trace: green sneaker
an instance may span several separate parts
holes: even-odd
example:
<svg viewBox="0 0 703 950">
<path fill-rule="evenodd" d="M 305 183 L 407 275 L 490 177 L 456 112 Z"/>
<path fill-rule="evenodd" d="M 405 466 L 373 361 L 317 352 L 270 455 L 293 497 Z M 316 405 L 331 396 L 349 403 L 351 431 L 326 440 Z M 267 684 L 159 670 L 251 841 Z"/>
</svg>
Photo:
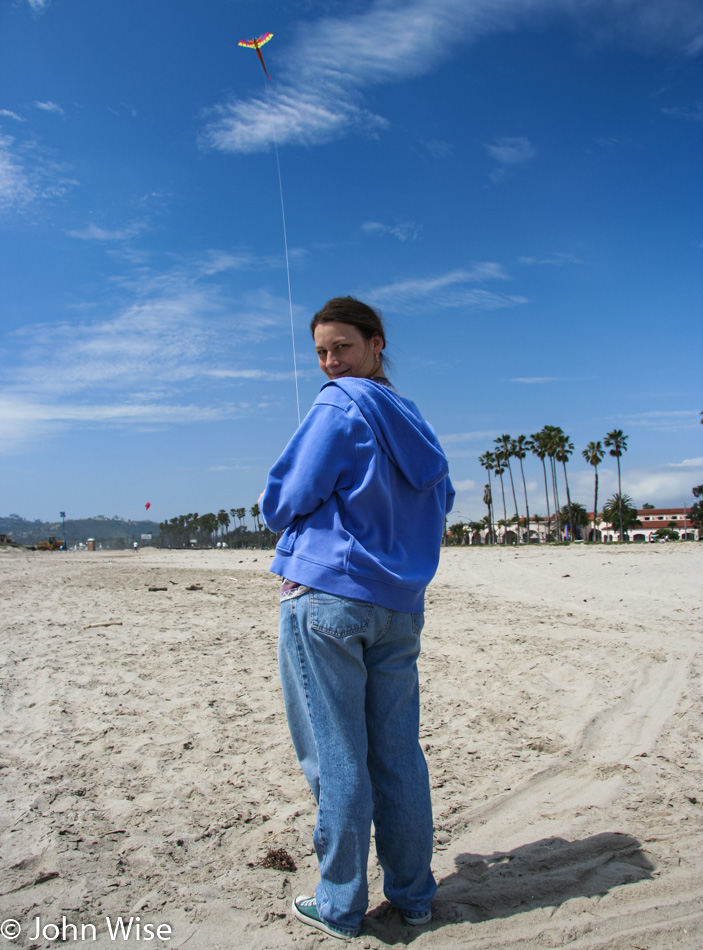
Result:
<svg viewBox="0 0 703 950">
<path fill-rule="evenodd" d="M 401 911 L 405 923 L 411 926 L 422 926 L 430 923 L 432 919 L 432 912 L 431 909 L 425 912 L 419 911 L 409 911 L 407 912 Z"/>
<path fill-rule="evenodd" d="M 299 896 L 294 899 L 292 906 L 292 911 L 295 917 L 300 921 L 323 932 L 328 935 L 340 939 L 351 939 L 355 934 L 348 933 L 336 929 L 322 920 L 317 909 L 315 897 Z"/>
</svg>

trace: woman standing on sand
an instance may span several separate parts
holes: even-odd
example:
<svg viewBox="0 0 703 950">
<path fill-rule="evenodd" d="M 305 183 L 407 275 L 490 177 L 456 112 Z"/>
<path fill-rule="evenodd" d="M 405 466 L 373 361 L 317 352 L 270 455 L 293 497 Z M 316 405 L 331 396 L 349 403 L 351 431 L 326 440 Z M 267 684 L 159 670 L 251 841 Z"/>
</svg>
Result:
<svg viewBox="0 0 703 950">
<path fill-rule="evenodd" d="M 351 296 L 331 299 L 315 316 L 310 325 L 321 370 L 329 377 L 297 432 L 271 470 L 259 505 L 269 529 L 283 532 L 270 570 L 282 577 L 279 664 L 288 722 L 298 759 L 319 806 L 313 838 L 321 877 L 314 897 L 296 897 L 292 910 L 298 919 L 336 938 L 356 937 L 368 905 L 367 862 L 372 820 L 386 897 L 412 926 L 429 922 L 436 885 L 430 866 L 434 843 L 428 771 L 419 742 L 419 689 L 417 667 L 426 587 L 437 569 L 445 516 L 454 500 L 447 462 L 433 430 L 410 401 L 399 396 L 386 377 L 382 353 L 386 342 L 380 314 Z"/>
</svg>

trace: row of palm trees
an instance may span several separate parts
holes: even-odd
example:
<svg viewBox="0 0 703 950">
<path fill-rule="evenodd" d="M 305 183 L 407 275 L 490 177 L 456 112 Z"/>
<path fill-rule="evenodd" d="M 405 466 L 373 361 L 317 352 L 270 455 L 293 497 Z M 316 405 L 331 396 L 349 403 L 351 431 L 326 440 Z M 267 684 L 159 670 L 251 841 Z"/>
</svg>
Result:
<svg viewBox="0 0 703 950">
<path fill-rule="evenodd" d="M 221 509 L 216 513 L 212 512 L 201 515 L 196 512 L 177 516 L 159 524 L 161 544 L 187 548 L 193 540 L 198 544 L 210 545 L 218 541 L 239 544 L 259 541 L 263 529 L 258 503 L 248 509 L 244 507 L 228 509 Z M 254 540 L 243 522 L 248 513 L 254 519 L 256 534 Z M 231 525 L 235 526 L 230 530 Z"/>
<path fill-rule="evenodd" d="M 504 524 L 507 520 L 504 476 L 507 471 L 515 512 L 515 521 L 519 527 L 520 522 L 512 460 L 518 461 L 524 496 L 525 520 L 525 539 L 530 540 L 530 515 L 526 482 L 523 463 L 529 452 L 538 457 L 542 463 L 548 523 L 551 523 L 550 487 L 555 520 L 556 537 L 561 538 L 565 527 L 569 536 L 573 535 L 575 520 L 575 504 L 572 505 L 566 465 L 574 451 L 574 444 L 560 427 L 548 425 L 530 436 L 520 435 L 514 438 L 508 434 L 499 435 L 494 441 L 494 448 L 480 455 L 478 460 L 487 473 L 488 479 L 483 501 L 487 505 L 490 540 L 495 543 L 493 500 L 491 474 L 499 479 Z M 621 482 L 620 458 L 627 449 L 627 436 L 618 428 L 605 435 L 603 441 L 591 441 L 581 453 L 584 459 L 595 468 L 594 514 L 598 511 L 598 466 L 605 456 L 605 448 L 617 461 L 620 539 L 623 540 L 623 500 Z M 558 466 L 562 466 L 567 504 L 562 508 L 559 497 Z"/>
</svg>

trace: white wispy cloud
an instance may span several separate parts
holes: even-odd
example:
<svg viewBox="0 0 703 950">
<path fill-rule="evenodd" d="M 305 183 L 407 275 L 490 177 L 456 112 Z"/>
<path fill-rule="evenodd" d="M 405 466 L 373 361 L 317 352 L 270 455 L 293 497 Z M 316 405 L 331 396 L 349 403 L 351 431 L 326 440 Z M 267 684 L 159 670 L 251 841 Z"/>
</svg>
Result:
<svg viewBox="0 0 703 950">
<path fill-rule="evenodd" d="M 468 459 L 476 461 L 486 449 L 492 449 L 494 440 L 500 435 L 499 429 L 492 430 L 477 430 L 464 432 L 443 434 L 439 436 L 439 440 L 443 447 L 448 459 L 452 462 Z"/>
<path fill-rule="evenodd" d="M 443 159 L 449 156 L 453 150 L 453 144 L 447 141 L 438 139 L 432 139 L 425 142 L 424 145 L 430 156 L 436 159 Z"/>
<path fill-rule="evenodd" d="M 562 266 L 566 264 L 578 264 L 583 262 L 574 255 L 570 253 L 557 252 L 541 257 L 537 257 L 523 256 L 519 258 L 519 263 L 527 265 L 543 265 Z"/>
<path fill-rule="evenodd" d="M 0 452 L 11 452 L 28 444 L 55 437 L 70 428 L 143 426 L 156 427 L 214 421 L 242 417 L 251 413 L 247 405 L 220 401 L 207 405 L 195 403 L 170 404 L 163 401 L 145 402 L 131 402 L 126 399 L 113 402 L 69 402 L 59 403 L 5 395 L 0 392 Z"/>
<path fill-rule="evenodd" d="M 530 160 L 536 156 L 536 150 L 527 137 L 502 137 L 491 143 L 486 143 L 485 147 L 493 159 L 502 165 L 518 165 Z"/>
<path fill-rule="evenodd" d="M 509 169 L 525 163 L 536 157 L 537 150 L 527 137 L 521 136 L 519 137 L 503 137 L 496 140 L 492 143 L 484 143 L 484 147 L 494 161 L 498 163 L 497 167 L 490 174 L 491 181 L 496 184 L 502 181 L 506 176 Z"/>
<path fill-rule="evenodd" d="M 289 336 L 280 332 L 288 322 L 288 302 L 263 290 L 233 295 L 207 279 L 197 259 L 174 270 L 113 282 L 112 295 L 125 297 L 125 302 L 113 312 L 86 319 L 84 315 L 54 323 L 36 324 L 12 332 L 16 372 L 0 381 L 0 450 L 9 451 L 26 442 L 54 435 L 68 427 L 84 426 L 171 425 L 227 418 L 256 412 L 256 405 L 230 400 L 231 389 L 246 381 L 267 383 L 290 382 L 293 372 L 286 352 Z M 273 360 L 272 366 L 250 366 L 258 345 L 278 335 L 285 340 L 285 370 L 279 370 L 267 344 L 265 360 Z"/>
<path fill-rule="evenodd" d="M 0 109 L 0 117 L 4 117 L 12 119 L 18 122 L 26 122 L 26 120 L 12 110 L 4 109 Z"/>
<path fill-rule="evenodd" d="M 499 434 L 497 430 L 474 430 L 466 432 L 442 434 L 438 437 L 443 446 L 450 445 L 463 444 L 469 442 L 474 442 L 483 443 L 492 441 Z"/>
<path fill-rule="evenodd" d="M 405 222 L 392 225 L 385 225 L 379 222 L 365 222 L 362 226 L 362 230 L 368 234 L 390 235 L 402 242 L 409 240 L 415 240 L 419 238 L 422 232 L 422 226 L 411 222 Z"/>
<path fill-rule="evenodd" d="M 267 88 L 267 95 L 241 99 L 234 98 L 210 110 L 201 138 L 203 146 L 231 152 L 254 152 L 272 147 L 272 143 L 310 145 L 332 141 L 355 130 L 374 135 L 389 125 L 387 118 L 368 111 L 364 105 L 364 91 L 379 84 L 400 82 L 435 69 L 457 49 L 484 35 L 510 29 L 531 18 L 566 14 L 577 20 L 583 31 L 595 43 L 617 42 L 641 48 L 662 48 L 688 56 L 703 47 L 703 14 L 697 0 L 637 0 L 582 0 L 577 4 L 570 0 L 432 0 L 375 0 L 362 12 L 324 17 L 306 25 L 287 43 L 276 37 L 277 48 L 266 55 L 274 80 Z M 486 146 L 500 166 L 494 173 L 499 179 L 508 167 L 531 159 L 536 151 L 527 138 L 497 140 Z"/>
<path fill-rule="evenodd" d="M 231 417 L 235 414 L 241 414 L 242 409 L 231 403 L 206 406 L 193 403 L 176 405 L 159 402 L 121 402 L 97 404 L 93 403 L 55 405 L 50 403 L 10 400 L 0 397 L 3 418 L 15 423 L 85 422 L 96 423 L 108 422 L 123 423 L 135 421 L 161 424 L 176 421 L 191 423 Z"/>
<path fill-rule="evenodd" d="M 70 230 L 66 232 L 67 235 L 83 241 L 93 241 L 105 243 L 125 241 L 137 235 L 140 231 L 140 227 L 136 226 L 114 229 L 103 228 L 98 226 L 93 223 L 91 223 L 81 229 Z"/>
<path fill-rule="evenodd" d="M 703 458 L 697 458 L 678 463 L 673 463 L 649 469 L 634 468 L 627 471 L 623 488 L 639 505 L 647 502 L 666 506 L 670 503 L 690 507 L 695 500 L 692 494 L 692 486 L 703 483 Z"/>
<path fill-rule="evenodd" d="M 50 0 L 27 0 L 28 3 L 32 11 L 36 13 L 40 13 L 44 11 L 49 4 Z"/>
<path fill-rule="evenodd" d="M 517 378 L 512 378 L 507 381 L 520 384 L 540 384 L 565 381 L 568 378 L 560 377 L 519 377 Z"/>
<path fill-rule="evenodd" d="M 691 105 L 663 108 L 662 111 L 665 115 L 676 118 L 690 121 L 703 122 L 703 101 L 699 101 Z"/>
<path fill-rule="evenodd" d="M 59 115 L 64 115 L 64 109 L 58 104 L 52 101 L 42 101 L 36 100 L 33 105 L 40 110 Z"/>
<path fill-rule="evenodd" d="M 282 259 L 271 255 L 263 255 L 255 254 L 247 249 L 239 249 L 234 251 L 218 249 L 209 249 L 198 262 L 197 269 L 202 275 L 210 276 L 231 271 L 245 270 L 249 272 L 266 270 L 282 267 Z M 294 256 L 291 251 L 290 257 Z"/>
<path fill-rule="evenodd" d="M 670 463 L 666 468 L 674 470 L 700 470 L 703 466 L 703 457 L 696 457 L 698 458 L 686 459 L 679 463 Z"/>
<path fill-rule="evenodd" d="M 50 392 L 59 397 L 95 387 L 103 394 L 108 388 L 122 386 L 129 380 L 149 380 L 149 385 L 160 384 L 170 378 L 176 383 L 189 379 L 206 350 L 207 315 L 218 311 L 218 300 L 204 291 L 185 287 L 180 291 L 139 301 L 127 306 L 116 315 L 94 320 L 35 325 L 17 332 L 16 337 L 25 344 L 22 387 L 35 393 Z M 60 374 L 47 375 L 46 370 L 52 354 L 62 369 Z"/>
<path fill-rule="evenodd" d="M 626 454 L 622 459 L 622 491 L 631 497 L 638 507 L 647 502 L 657 507 L 682 506 L 690 507 L 695 500 L 692 494 L 692 486 L 703 483 L 703 458 L 694 458 L 662 465 L 628 467 Z M 572 498 L 583 499 L 588 508 L 592 509 L 594 477 L 592 470 L 574 470 L 569 476 Z M 618 491 L 617 468 L 610 464 L 613 460 L 607 457 L 599 468 L 599 508 L 607 498 Z"/>
<path fill-rule="evenodd" d="M 0 212 L 17 211 L 24 211 L 35 202 L 43 199 L 49 200 L 61 197 L 77 183 L 69 176 L 67 168 L 54 160 L 49 154 L 34 142 L 23 143 L 14 137 L 0 133 Z"/>
<path fill-rule="evenodd" d="M 478 487 L 475 481 L 471 479 L 462 479 L 464 480 L 453 481 L 453 486 L 456 492 L 465 492 Z M 456 517 L 456 513 L 455 513 L 453 517 Z"/>
<path fill-rule="evenodd" d="M 660 431 L 679 431 L 693 429 L 700 424 L 699 410 L 682 410 L 662 411 L 654 410 L 647 412 L 632 414 L 624 418 L 622 425 L 642 427 Z"/>
<path fill-rule="evenodd" d="M 601 148 L 606 149 L 629 149 L 642 147 L 629 137 L 601 136 L 594 139 L 595 143 Z"/>
<path fill-rule="evenodd" d="M 407 293 L 415 293 L 422 295 L 433 293 L 448 286 L 464 283 L 482 282 L 488 280 L 505 280 L 510 279 L 501 264 L 496 262 L 476 262 L 469 268 L 461 268 L 450 271 L 445 274 L 429 278 L 414 278 L 377 288 L 376 293 L 386 295 L 398 292 Z"/>
<path fill-rule="evenodd" d="M 423 278 L 410 278 L 364 291 L 366 296 L 380 306 L 407 311 L 417 307 L 426 307 L 430 301 L 433 308 L 461 308 L 469 310 L 495 310 L 526 303 L 527 299 L 521 295 L 502 293 L 471 285 L 490 281 L 510 279 L 501 265 L 494 262 L 477 262 L 470 268 L 458 268 L 444 274 Z"/>
<path fill-rule="evenodd" d="M 221 369 L 207 370 L 203 370 L 203 375 L 219 379 L 238 379 L 251 380 L 282 381 L 294 379 L 294 371 L 284 372 L 274 372 L 258 369 Z"/>
<path fill-rule="evenodd" d="M 15 141 L 12 137 L 0 135 L 0 209 L 5 211 L 9 209 L 23 206 L 31 202 L 35 196 L 35 190 L 31 182 L 21 158 L 13 147 Z"/>
<path fill-rule="evenodd" d="M 591 43 L 600 46 L 610 43 L 617 43 L 646 52 L 665 51 L 688 57 L 695 56 L 703 50 L 703 9 L 697 0 L 669 0 L 665 2 L 654 0 L 584 0 L 577 4 L 572 4 L 567 1 L 565 5 L 569 11 L 584 28 Z M 563 5 L 557 2 L 555 9 Z"/>
</svg>

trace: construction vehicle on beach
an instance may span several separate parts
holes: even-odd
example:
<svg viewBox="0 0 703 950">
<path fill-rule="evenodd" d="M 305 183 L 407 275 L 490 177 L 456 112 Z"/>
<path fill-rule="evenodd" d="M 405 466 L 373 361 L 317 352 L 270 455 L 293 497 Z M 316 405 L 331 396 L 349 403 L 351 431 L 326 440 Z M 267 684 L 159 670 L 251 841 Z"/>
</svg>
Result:
<svg viewBox="0 0 703 950">
<path fill-rule="evenodd" d="M 49 550 L 54 551 L 63 549 L 63 542 L 55 537 L 51 535 L 48 540 L 37 543 L 35 547 L 38 550 Z"/>
</svg>

